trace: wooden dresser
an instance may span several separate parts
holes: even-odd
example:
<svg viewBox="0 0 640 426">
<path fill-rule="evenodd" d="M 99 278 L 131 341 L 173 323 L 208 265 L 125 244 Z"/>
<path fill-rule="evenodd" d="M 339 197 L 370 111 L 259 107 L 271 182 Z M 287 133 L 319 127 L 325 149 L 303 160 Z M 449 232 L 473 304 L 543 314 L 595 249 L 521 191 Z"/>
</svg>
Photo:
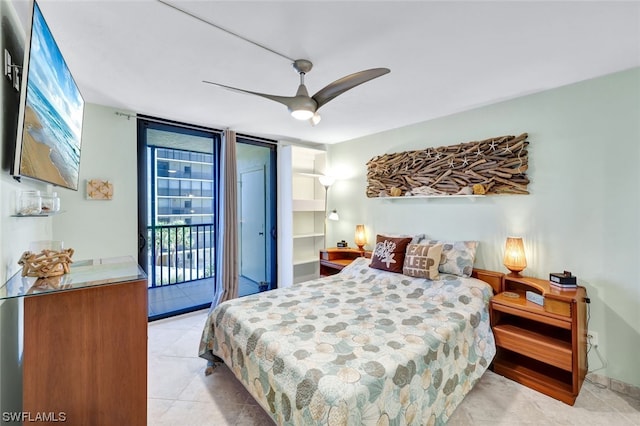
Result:
<svg viewBox="0 0 640 426">
<path fill-rule="evenodd" d="M 147 425 L 147 280 L 145 275 L 132 258 L 116 259 L 79 262 L 71 264 L 71 272 L 48 283 L 17 275 L 8 282 L 9 294 L 24 298 L 23 389 L 23 411 L 32 417 L 45 412 L 52 424 L 63 421 L 74 425 Z"/>
<path fill-rule="evenodd" d="M 492 365 L 495 372 L 573 406 L 587 372 L 586 307 L 587 296 L 585 288 L 580 286 L 575 289 L 562 291 L 554 289 L 546 280 L 508 275 L 504 277 L 503 292 L 493 297 L 490 306 L 492 328 L 496 341 L 497 353 Z M 526 300 L 525 291 L 532 291 L 544 296 L 543 306 Z"/>
</svg>

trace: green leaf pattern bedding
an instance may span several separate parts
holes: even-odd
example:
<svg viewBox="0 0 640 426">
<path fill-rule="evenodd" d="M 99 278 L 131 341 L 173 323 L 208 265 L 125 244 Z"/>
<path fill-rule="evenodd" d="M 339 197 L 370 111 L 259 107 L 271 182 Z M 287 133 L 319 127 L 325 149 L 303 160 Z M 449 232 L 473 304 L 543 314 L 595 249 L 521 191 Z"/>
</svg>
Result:
<svg viewBox="0 0 640 426">
<path fill-rule="evenodd" d="M 489 285 L 479 280 L 443 274 L 437 282 L 369 268 L 369 259 L 360 258 L 335 275 L 268 292 L 236 299 L 217 306 L 207 318 L 199 350 L 200 356 L 210 361 L 223 360 L 254 397 L 279 425 L 422 425 L 443 424 L 485 371 L 495 354 L 494 340 L 489 326 L 488 303 L 493 291 Z"/>
</svg>

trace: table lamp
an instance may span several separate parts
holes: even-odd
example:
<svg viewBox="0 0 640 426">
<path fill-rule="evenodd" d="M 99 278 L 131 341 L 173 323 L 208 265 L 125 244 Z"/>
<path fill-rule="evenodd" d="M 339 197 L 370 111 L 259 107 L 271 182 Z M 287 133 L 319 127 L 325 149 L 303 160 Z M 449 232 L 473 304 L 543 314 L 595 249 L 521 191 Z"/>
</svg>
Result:
<svg viewBox="0 0 640 426">
<path fill-rule="evenodd" d="M 503 263 L 506 268 L 512 272 L 508 275 L 515 276 L 521 276 L 520 272 L 524 270 L 527 266 L 523 243 L 523 239 L 519 237 L 508 237 L 506 241 L 505 251 Z"/>
<path fill-rule="evenodd" d="M 355 243 L 360 251 L 364 251 L 364 246 L 367 242 L 366 236 L 365 229 L 364 225 L 360 224 L 356 225 L 355 236 Z"/>
</svg>

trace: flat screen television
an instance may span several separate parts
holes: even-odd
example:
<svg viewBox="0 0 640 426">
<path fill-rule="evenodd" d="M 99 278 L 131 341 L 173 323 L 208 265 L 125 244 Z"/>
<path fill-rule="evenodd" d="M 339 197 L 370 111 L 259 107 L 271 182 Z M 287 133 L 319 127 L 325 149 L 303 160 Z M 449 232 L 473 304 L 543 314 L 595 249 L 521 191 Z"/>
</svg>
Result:
<svg viewBox="0 0 640 426">
<path fill-rule="evenodd" d="M 74 80 L 37 3 L 33 1 L 32 24 L 25 48 L 25 54 L 23 66 L 16 150 L 12 173 L 15 178 L 27 177 L 74 190 L 78 190 L 84 100 Z"/>
</svg>

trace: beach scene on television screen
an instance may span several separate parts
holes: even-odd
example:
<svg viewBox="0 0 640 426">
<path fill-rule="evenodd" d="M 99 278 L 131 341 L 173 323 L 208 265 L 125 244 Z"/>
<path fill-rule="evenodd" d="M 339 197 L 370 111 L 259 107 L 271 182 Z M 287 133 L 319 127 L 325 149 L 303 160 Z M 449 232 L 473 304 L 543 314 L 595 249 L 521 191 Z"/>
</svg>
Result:
<svg viewBox="0 0 640 426">
<path fill-rule="evenodd" d="M 22 150 L 20 162 L 20 174 L 72 189 L 77 189 L 80 159 L 81 137 L 84 101 L 48 28 L 36 3 L 34 7 L 33 27 L 31 41 L 23 135 Z"/>
</svg>

